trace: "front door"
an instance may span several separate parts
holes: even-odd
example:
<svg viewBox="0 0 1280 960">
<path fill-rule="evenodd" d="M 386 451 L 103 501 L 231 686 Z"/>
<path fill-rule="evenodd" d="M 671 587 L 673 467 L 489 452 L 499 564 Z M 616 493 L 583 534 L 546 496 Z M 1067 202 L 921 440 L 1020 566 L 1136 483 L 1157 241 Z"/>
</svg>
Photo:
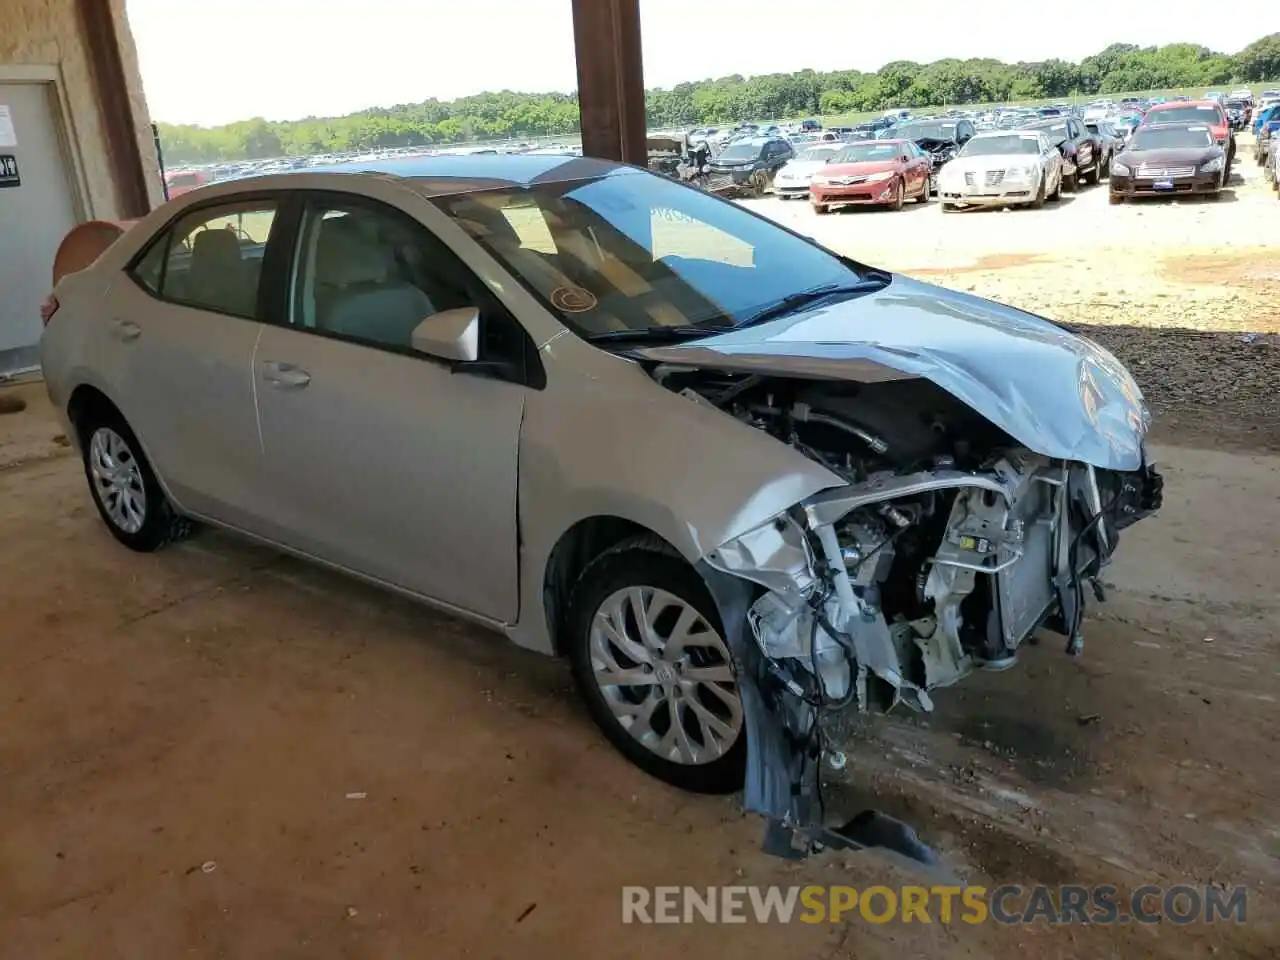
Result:
<svg viewBox="0 0 1280 960">
<path fill-rule="evenodd" d="M 0 246 L 0 376 L 38 365 L 37 348 L 41 332 L 40 305 L 52 287 L 52 266 L 58 246 L 79 219 L 55 112 L 52 83 L 0 83 L 0 238 L 7 238 Z"/>
<path fill-rule="evenodd" d="M 411 350 L 411 333 L 418 323 L 436 311 L 479 304 L 461 265 L 427 229 L 400 210 L 359 199 L 317 197 L 306 203 L 297 240 L 289 324 L 264 328 L 253 364 L 276 540 L 337 565 L 495 620 L 513 621 L 518 611 L 517 457 L 526 386 L 461 371 Z"/>
</svg>

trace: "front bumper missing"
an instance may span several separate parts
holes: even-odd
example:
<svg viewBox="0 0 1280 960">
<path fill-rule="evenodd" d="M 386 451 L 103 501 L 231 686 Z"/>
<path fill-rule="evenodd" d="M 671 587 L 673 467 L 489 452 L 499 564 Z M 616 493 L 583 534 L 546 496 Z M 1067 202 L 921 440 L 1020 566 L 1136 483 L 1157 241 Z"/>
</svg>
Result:
<svg viewBox="0 0 1280 960">
<path fill-rule="evenodd" d="M 698 566 L 720 609 L 726 640 L 737 662 L 748 751 L 743 807 L 767 818 L 766 852 L 795 859 L 825 847 L 889 847 L 907 857 L 931 864 L 937 858 L 907 826 L 868 810 L 838 829 L 826 826 L 819 785 L 829 731 L 842 711 L 868 708 L 868 681 L 893 691 L 887 710 L 901 703 L 918 712 L 933 709 L 928 690 L 958 682 L 975 663 L 1013 653 L 1041 625 L 1067 635 L 1067 653 L 1080 654 L 1086 583 L 1104 600 L 1098 575 L 1114 553 L 1120 530 L 1160 508 L 1163 479 L 1150 464 L 1132 472 L 1100 471 L 1084 465 L 1036 458 L 1036 469 L 1024 469 L 1002 460 L 991 474 L 943 471 L 880 478 L 820 494 L 711 552 Z M 1002 518 L 1017 535 L 993 535 L 994 550 L 977 564 L 948 535 L 932 559 L 928 581 L 937 619 L 931 635 L 914 639 L 924 662 L 923 674 L 900 661 L 901 640 L 877 609 L 875 600 L 851 580 L 836 539 L 835 524 L 859 509 L 938 490 L 956 492 L 951 515 L 985 523 Z M 968 592 L 955 592 L 955 584 L 984 575 L 993 582 L 995 647 L 983 652 L 961 647 L 954 621 Z M 1032 515 L 1042 529 L 1022 533 Z M 988 504 L 977 515 L 972 504 Z"/>
</svg>

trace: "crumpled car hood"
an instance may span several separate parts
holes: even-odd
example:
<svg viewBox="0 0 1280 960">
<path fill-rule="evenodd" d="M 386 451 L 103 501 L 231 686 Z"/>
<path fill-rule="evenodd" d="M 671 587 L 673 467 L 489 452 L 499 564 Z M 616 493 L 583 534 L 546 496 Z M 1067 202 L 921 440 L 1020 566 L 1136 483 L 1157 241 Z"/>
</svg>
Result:
<svg viewBox="0 0 1280 960">
<path fill-rule="evenodd" d="M 1141 392 L 1129 372 L 1105 349 L 1042 318 L 990 301 L 895 275 L 891 283 L 880 291 L 802 312 L 770 322 L 687 343 L 641 348 L 632 354 L 656 362 L 721 370 L 867 382 L 914 377 L 926 378 L 978 412 L 1027 448 L 1048 457 L 1084 462 L 1099 468 L 1128 471 L 1140 468 L 1144 460 L 1143 441 L 1151 420 Z"/>
</svg>

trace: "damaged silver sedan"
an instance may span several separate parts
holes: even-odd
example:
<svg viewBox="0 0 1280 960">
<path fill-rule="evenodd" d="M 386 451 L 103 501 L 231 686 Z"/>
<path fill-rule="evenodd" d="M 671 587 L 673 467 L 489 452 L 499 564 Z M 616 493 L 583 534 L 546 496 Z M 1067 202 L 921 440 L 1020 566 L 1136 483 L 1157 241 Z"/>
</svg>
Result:
<svg viewBox="0 0 1280 960">
<path fill-rule="evenodd" d="M 1058 631 L 1069 653 L 1081 653 L 1084 609 L 1127 526 L 1160 507 L 1161 480 L 1144 453 L 1149 417 L 1135 381 L 1106 350 L 1039 317 L 875 269 L 832 252 L 740 207 L 635 168 L 585 158 L 484 156 L 434 158 L 258 178 L 201 189 L 163 207 L 120 238 L 91 268 L 62 280 L 46 305 L 42 359 L 50 395 L 82 453 L 92 496 L 112 534 L 132 549 L 155 549 L 202 521 L 230 528 L 493 627 L 530 649 L 567 656 L 594 718 L 621 752 L 648 772 L 693 791 L 739 790 L 785 842 L 816 843 L 823 828 L 815 795 L 824 746 L 851 712 L 931 709 L 933 696 L 977 667 L 1006 668 L 1036 630 Z"/>
</svg>

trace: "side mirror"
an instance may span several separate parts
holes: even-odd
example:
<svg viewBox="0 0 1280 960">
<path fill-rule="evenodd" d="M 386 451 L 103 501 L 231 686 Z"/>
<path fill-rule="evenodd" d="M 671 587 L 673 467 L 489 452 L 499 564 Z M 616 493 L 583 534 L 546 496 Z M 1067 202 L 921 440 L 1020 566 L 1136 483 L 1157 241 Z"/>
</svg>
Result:
<svg viewBox="0 0 1280 960">
<path fill-rule="evenodd" d="M 438 312 L 427 317 L 412 331 L 411 346 L 417 352 L 444 360 L 463 362 L 473 362 L 478 359 L 480 314 L 476 307 L 462 307 Z"/>
</svg>

